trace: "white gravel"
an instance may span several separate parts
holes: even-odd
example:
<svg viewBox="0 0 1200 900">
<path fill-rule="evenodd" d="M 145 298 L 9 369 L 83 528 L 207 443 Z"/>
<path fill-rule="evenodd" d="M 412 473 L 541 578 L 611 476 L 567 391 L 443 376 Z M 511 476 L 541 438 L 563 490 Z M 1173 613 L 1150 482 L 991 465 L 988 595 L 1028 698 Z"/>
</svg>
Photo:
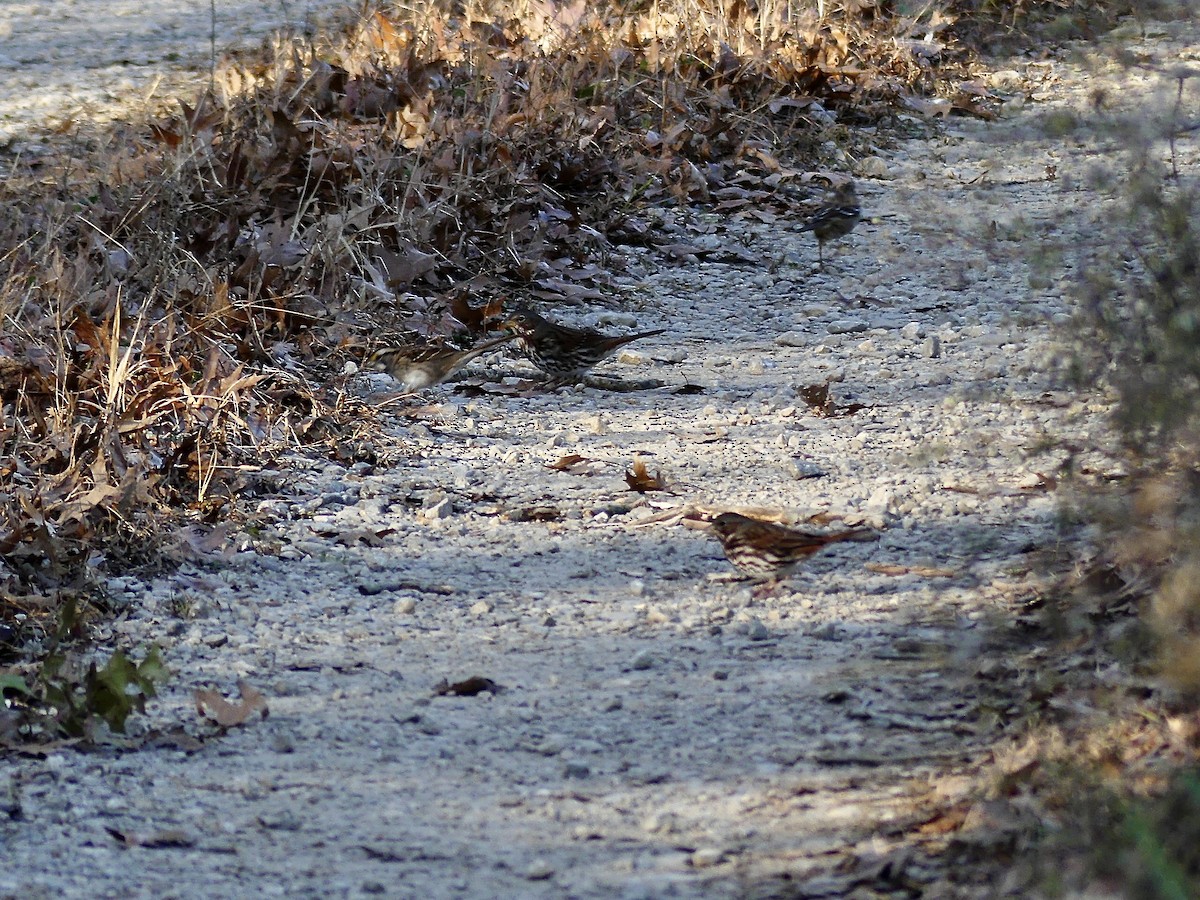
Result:
<svg viewBox="0 0 1200 900">
<path fill-rule="evenodd" d="M 0 823 L 7 864 L 0 869 L 0 897 L 621 897 L 841 896 L 850 889 L 833 870 L 856 872 L 901 844 L 922 803 L 950 797 L 994 737 L 977 715 L 989 630 L 1038 585 L 1036 556 L 1059 540 L 1061 498 L 1043 486 L 1075 444 L 1077 467 L 1108 473 L 1116 464 L 1092 450 L 1106 408 L 1097 398 L 1064 389 L 1054 325 L 1067 313 L 1067 250 L 1091 237 L 1100 199 L 1081 185 L 1102 149 L 1084 134 L 1054 139 L 1036 125 L 1048 110 L 1087 113 L 1090 82 L 1074 65 L 1012 61 L 1025 111 L 996 125 L 951 118 L 942 137 L 878 150 L 889 177 L 859 183 L 869 222 L 833 249 L 826 272 L 815 272 L 816 244 L 789 223 L 662 211 L 662 226 L 683 241 L 749 251 L 765 263 L 675 262 L 645 250 L 621 251 L 613 261 L 638 327 L 671 327 L 675 334 L 639 343 L 603 370 L 628 382 L 658 377 L 665 388 L 628 391 L 583 388 L 533 396 L 428 394 L 431 410 L 390 420 L 396 452 L 387 465 L 340 467 L 294 457 L 275 462 L 290 487 L 262 501 L 260 527 L 161 582 L 115 581 L 131 612 L 114 626 L 123 644 L 161 643 L 175 676 L 142 727 L 206 732 L 192 708 L 192 689 L 246 680 L 267 695 L 271 715 L 190 750 L 177 741 L 132 753 L 71 753 L 4 762 L 20 815 Z M 644 524 L 661 506 L 759 506 L 805 515 L 820 511 L 884 526 L 880 542 L 842 544 L 812 562 L 779 595 L 761 598 L 721 577 L 730 570 L 713 538 L 674 523 Z M 830 380 L 837 402 L 865 404 L 856 414 L 823 419 L 810 413 L 797 389 Z M 627 492 L 622 473 L 639 456 L 672 483 L 674 495 Z M 472 697 L 434 696 L 439 681 L 489 677 L 505 690 Z M 143 837 L 178 829 L 189 847 L 122 847 L 107 829 Z M 169 63 L 160 25 L 137 41 L 149 69 Z M 525 365 L 495 354 L 468 370 L 515 376 Z M 580 475 L 545 468 L 571 452 L 595 461 Z M 37 3 L 50 18 L 109 4 Z M 1180 146 L 1188 172 L 1196 172 L 1195 135 Z M 1180 54 L 1188 45 L 1159 36 L 1154 52 Z M 535 507 L 556 510 L 556 521 L 521 521 Z M 908 877 L 933 877 L 914 860 Z M 1123 88 L 1149 91 L 1150 75 Z M 12 5 L 0 14 L 17 35 Z"/>
</svg>

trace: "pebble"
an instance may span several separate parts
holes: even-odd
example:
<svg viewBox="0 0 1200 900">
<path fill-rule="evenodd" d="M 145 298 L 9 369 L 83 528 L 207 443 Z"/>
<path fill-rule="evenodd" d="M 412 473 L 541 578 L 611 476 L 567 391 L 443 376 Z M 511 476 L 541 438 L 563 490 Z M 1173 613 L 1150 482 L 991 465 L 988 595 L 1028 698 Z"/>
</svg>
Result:
<svg viewBox="0 0 1200 900">
<path fill-rule="evenodd" d="M 845 334 L 863 332 L 867 331 L 870 327 L 870 323 L 862 319 L 851 319 L 847 318 L 833 321 L 827 325 L 827 330 L 829 334 Z"/>
<path fill-rule="evenodd" d="M 421 511 L 421 517 L 427 520 L 439 520 L 448 518 L 453 515 L 454 510 L 452 498 L 443 496 L 438 499 L 433 500 L 430 504 L 424 507 Z"/>
<path fill-rule="evenodd" d="M 778 335 L 774 338 L 774 342 L 777 346 L 788 347 L 805 347 L 812 343 L 812 338 L 804 332 L 798 331 L 789 331 Z"/>
<path fill-rule="evenodd" d="M 555 874 L 555 868 L 547 861 L 543 859 L 536 860 L 527 867 L 524 874 L 526 879 L 533 881 L 541 881 L 549 879 Z"/>
<path fill-rule="evenodd" d="M 631 669 L 636 671 L 652 669 L 656 663 L 656 658 L 654 653 L 649 650 L 642 650 L 634 656 L 629 665 Z"/>
<path fill-rule="evenodd" d="M 690 863 L 692 867 L 700 869 L 713 867 L 723 862 L 725 858 L 725 852 L 717 848 L 701 848 L 693 852 L 690 857 Z"/>
</svg>

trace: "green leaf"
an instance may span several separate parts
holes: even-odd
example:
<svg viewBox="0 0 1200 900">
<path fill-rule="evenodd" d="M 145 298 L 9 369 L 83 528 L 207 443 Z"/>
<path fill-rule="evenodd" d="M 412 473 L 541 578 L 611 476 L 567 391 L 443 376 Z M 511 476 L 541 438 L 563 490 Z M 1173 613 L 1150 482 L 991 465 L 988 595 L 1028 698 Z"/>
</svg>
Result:
<svg viewBox="0 0 1200 900">
<path fill-rule="evenodd" d="M 7 690 L 12 690 L 25 695 L 31 695 L 30 689 L 22 677 L 14 674 L 0 674 L 0 692 Z"/>
</svg>

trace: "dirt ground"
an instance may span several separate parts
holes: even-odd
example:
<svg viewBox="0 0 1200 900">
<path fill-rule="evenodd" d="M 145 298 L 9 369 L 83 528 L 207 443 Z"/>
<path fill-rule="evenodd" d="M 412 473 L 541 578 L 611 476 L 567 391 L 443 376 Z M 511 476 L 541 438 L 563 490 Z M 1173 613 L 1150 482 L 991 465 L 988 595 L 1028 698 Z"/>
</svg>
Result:
<svg viewBox="0 0 1200 900">
<path fill-rule="evenodd" d="M 160 645 L 174 677 L 139 726 L 151 739 L 138 752 L 64 752 L 0 762 L 0 792 L 8 792 L 0 897 L 776 897 L 1025 895 L 1026 885 L 989 883 L 936 863 L 937 828 L 920 829 L 967 795 L 1003 737 L 993 716 L 1014 613 L 1040 589 L 1045 552 L 1087 536 L 1064 530 L 1055 476 L 1071 445 L 1076 468 L 1102 475 L 1118 465 L 1097 450 L 1106 404 L 1066 386 L 1064 344 L 1074 252 L 1099 240 L 1113 205 L 1089 177 L 1096 165 L 1117 165 L 1121 148 L 1088 129 L 1096 86 L 1119 83 L 1127 104 L 1147 103 L 1174 83 L 1152 71 L 1121 72 L 1095 47 L 997 62 L 989 86 L 1009 101 L 999 122 L 947 118 L 937 136 L 881 145 L 857 166 L 866 221 L 817 268 L 815 242 L 792 222 L 661 209 L 656 221 L 694 253 L 620 249 L 610 261 L 623 293 L 602 307 L 554 310 L 558 316 L 611 329 L 668 327 L 601 368 L 619 382 L 547 392 L 477 392 L 472 383 L 515 384 L 532 370 L 500 351 L 472 365 L 465 384 L 389 403 L 381 462 L 344 467 L 299 456 L 268 461 L 282 487 L 259 505 L 257 534 L 217 533 L 193 564 L 161 580 L 115 579 L 109 587 L 129 605 L 112 629 L 124 646 Z M 121 107 L 123 87 L 168 71 L 170 83 L 207 64 L 207 6 L 183 27 L 184 3 L 161 3 L 157 26 L 96 31 L 90 3 L 58 1 L 0 6 L 0 141 L 35 147 L 30 126 Z M 769 597 L 733 580 L 716 540 L 670 513 L 745 506 L 878 526 L 880 541 L 836 545 Z M 266 695 L 271 715 L 200 743 L 184 734 L 206 732 L 192 705 L 198 686 L 232 691 L 241 678 Z M 1196 58 L 1200 44 L 1182 28 L 1157 25 L 1119 38 L 1167 65 Z M 668 481 L 671 492 L 631 493 L 623 475 L 638 458 Z M 804 388 L 828 382 L 847 415 L 817 416 L 805 401 Z M 472 697 L 438 694 L 439 683 L 487 677 L 498 686 Z M 1195 133 L 1176 149 L 1188 172 L 1197 168 Z M 353 390 L 382 398 L 385 380 L 354 377 Z M 281 14 L 273 4 L 245 4 L 263 22 Z M 231 29 L 239 26 L 237 4 L 217 4 Z M 583 458 L 564 472 L 548 467 L 571 453 Z M 46 95 L 21 97 L 53 71 Z"/>
</svg>

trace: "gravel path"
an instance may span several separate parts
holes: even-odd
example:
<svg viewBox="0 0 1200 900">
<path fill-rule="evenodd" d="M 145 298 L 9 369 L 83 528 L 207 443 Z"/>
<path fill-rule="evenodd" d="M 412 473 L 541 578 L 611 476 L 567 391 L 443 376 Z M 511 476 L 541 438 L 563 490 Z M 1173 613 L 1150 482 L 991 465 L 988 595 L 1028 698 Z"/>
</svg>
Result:
<svg viewBox="0 0 1200 900">
<path fill-rule="evenodd" d="M 156 0 L 152 4 L 136 0 L 5 0 L 0 5 L 0 145 L 36 152 L 38 133 L 74 130 L 86 123 L 111 121 L 180 97 L 192 102 L 206 83 L 214 51 L 253 45 L 282 27 L 302 32 L 320 17 L 346 7 L 336 0 Z"/>
<path fill-rule="evenodd" d="M 114 580 L 132 611 L 114 626 L 124 643 L 162 642 L 175 677 L 147 720 L 161 734 L 151 750 L 5 760 L 13 820 L 0 823 L 8 864 L 0 872 L 0 896 L 579 897 L 843 896 L 857 883 L 941 877 L 916 859 L 883 869 L 931 807 L 961 795 L 996 735 L 983 720 L 994 633 L 1038 584 L 1038 557 L 1060 539 L 1053 476 L 1073 443 L 1077 471 L 1110 472 L 1114 463 L 1091 451 L 1105 408 L 1061 387 L 1054 327 L 1067 319 L 1065 254 L 1105 211 L 1083 178 L 1103 148 L 1077 134 L 1050 139 L 1049 117 L 1088 108 L 1089 76 L 1060 61 L 1018 64 L 996 77 L 997 89 L 1032 98 L 1024 111 L 998 124 L 949 119 L 944 136 L 880 150 L 888 178 L 859 181 L 870 222 L 836 247 L 824 272 L 815 271 L 816 245 L 791 224 L 662 211 L 661 226 L 709 254 L 679 261 L 632 249 L 613 258 L 624 293 L 619 312 L 578 311 L 578 319 L 611 327 L 671 327 L 674 337 L 640 342 L 603 370 L 627 383 L 659 378 L 665 387 L 616 391 L 592 387 L 528 396 L 431 392 L 425 405 L 392 405 L 389 464 L 340 467 L 299 458 L 276 461 L 286 489 L 262 502 L 256 539 L 234 536 L 202 561 L 160 581 Z M 659 515 L 683 506 L 759 506 L 881 525 L 880 542 L 841 544 L 816 559 L 775 596 L 759 597 L 734 581 L 714 539 Z M 191 691 L 244 679 L 267 695 L 271 716 L 194 747 L 174 727 L 198 731 Z M 798 392 L 829 380 L 837 401 L 865 406 L 849 416 L 816 417 Z M 627 492 L 622 473 L 639 457 L 664 474 L 674 494 Z M 472 697 L 436 695 L 437 684 L 480 675 L 504 688 Z M 499 353 L 472 366 L 499 379 L 529 373 Z M 111 830 L 149 842 L 165 833 L 177 846 L 122 846 Z M 546 468 L 569 453 L 586 458 L 577 472 Z M 1123 76 L 1126 91 L 1152 90 L 1148 76 Z M 1196 52 L 1162 35 L 1156 53 Z M 940 882 L 929 896 L 975 895 Z M 1195 171 L 1194 139 L 1180 158 Z"/>
</svg>

